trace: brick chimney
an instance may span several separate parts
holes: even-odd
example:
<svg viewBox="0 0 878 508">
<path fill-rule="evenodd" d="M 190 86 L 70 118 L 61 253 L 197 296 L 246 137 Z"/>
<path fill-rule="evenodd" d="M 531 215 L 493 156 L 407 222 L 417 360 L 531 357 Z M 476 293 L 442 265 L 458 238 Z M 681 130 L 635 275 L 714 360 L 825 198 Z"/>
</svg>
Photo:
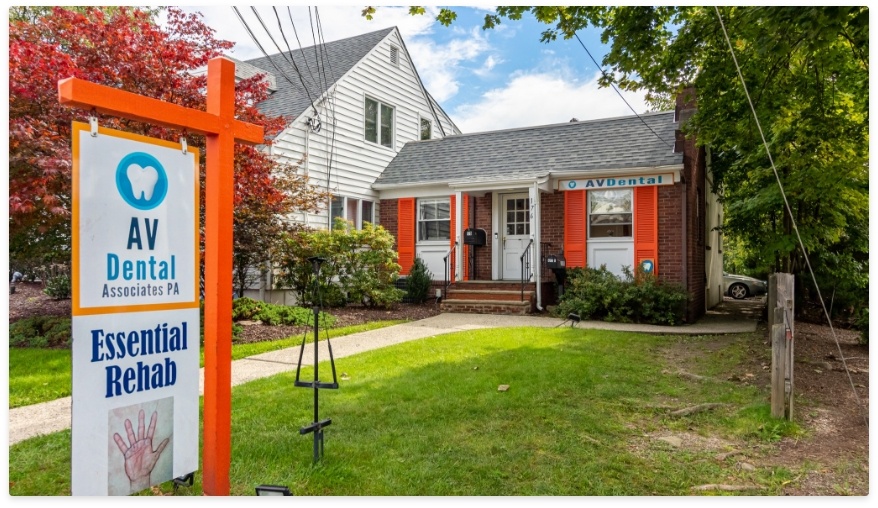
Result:
<svg viewBox="0 0 878 508">
<path fill-rule="evenodd" d="M 685 137 L 682 129 L 685 124 L 693 115 L 697 110 L 697 100 L 694 86 L 687 86 L 676 96 L 675 115 L 675 121 L 678 122 L 678 128 L 675 132 L 675 142 L 674 151 L 679 153 L 683 151 L 684 147 Z"/>
</svg>

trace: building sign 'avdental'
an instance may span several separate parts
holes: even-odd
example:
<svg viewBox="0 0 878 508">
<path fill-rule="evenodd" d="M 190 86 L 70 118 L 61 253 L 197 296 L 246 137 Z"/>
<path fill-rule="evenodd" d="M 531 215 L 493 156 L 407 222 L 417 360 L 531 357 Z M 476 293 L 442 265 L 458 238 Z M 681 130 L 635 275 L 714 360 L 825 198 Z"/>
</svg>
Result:
<svg viewBox="0 0 878 508">
<path fill-rule="evenodd" d="M 199 254 L 198 151 L 181 145 L 107 129 L 91 132 L 87 124 L 73 124 L 73 352 L 72 490 L 74 495 L 127 495 L 198 469 L 199 390 Z"/>
<path fill-rule="evenodd" d="M 574 190 L 583 190 L 602 189 L 624 187 L 634 187 L 664 185 L 674 185 L 674 174 L 658 174 L 656 175 L 648 175 L 624 177 L 609 177 L 571 180 L 559 180 L 559 190 L 565 191 Z"/>
</svg>

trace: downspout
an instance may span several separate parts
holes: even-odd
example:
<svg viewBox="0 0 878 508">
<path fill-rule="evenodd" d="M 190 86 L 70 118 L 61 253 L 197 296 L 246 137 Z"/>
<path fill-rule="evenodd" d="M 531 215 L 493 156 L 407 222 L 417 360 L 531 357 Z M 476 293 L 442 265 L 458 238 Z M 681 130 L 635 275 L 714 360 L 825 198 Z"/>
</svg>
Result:
<svg viewBox="0 0 878 508">
<path fill-rule="evenodd" d="M 541 232 L 540 228 L 541 220 L 541 213 L 540 192 L 537 179 L 533 182 L 534 200 L 533 208 L 534 212 L 532 215 L 533 227 L 535 241 L 534 246 L 534 266 L 536 298 L 536 309 L 541 312 L 544 310 L 541 304 L 541 288 L 542 286 L 541 275 L 542 277 L 540 260 L 542 255 L 541 250 Z"/>
<path fill-rule="evenodd" d="M 687 205 L 688 199 L 687 184 L 683 180 L 682 220 L 682 265 L 683 283 L 686 289 L 687 293 L 689 293 L 691 289 L 689 284 L 688 273 L 687 224 L 688 226 L 687 213 Z M 688 315 L 688 307 L 686 312 Z"/>
</svg>

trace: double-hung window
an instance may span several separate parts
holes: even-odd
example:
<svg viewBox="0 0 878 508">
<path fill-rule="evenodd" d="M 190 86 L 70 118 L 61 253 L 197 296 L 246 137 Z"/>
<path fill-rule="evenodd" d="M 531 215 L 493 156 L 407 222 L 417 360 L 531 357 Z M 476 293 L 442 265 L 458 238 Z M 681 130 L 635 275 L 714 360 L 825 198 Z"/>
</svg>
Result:
<svg viewBox="0 0 878 508">
<path fill-rule="evenodd" d="M 446 198 L 440 198 L 438 199 L 420 199 L 418 202 L 418 241 L 446 241 L 450 240 L 450 199 Z"/>
<path fill-rule="evenodd" d="M 364 109 L 365 117 L 365 140 L 379 144 L 393 149 L 394 113 L 394 108 L 366 96 Z"/>
<path fill-rule="evenodd" d="M 589 238 L 632 238 L 632 211 L 633 193 L 631 189 L 589 191 Z"/>
</svg>

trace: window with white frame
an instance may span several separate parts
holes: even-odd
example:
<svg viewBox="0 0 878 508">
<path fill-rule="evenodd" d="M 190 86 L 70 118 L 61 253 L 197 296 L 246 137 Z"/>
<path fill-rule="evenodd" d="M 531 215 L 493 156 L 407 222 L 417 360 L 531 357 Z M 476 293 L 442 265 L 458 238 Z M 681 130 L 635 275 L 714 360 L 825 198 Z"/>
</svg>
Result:
<svg viewBox="0 0 878 508">
<path fill-rule="evenodd" d="M 349 221 L 353 224 L 354 228 L 359 230 L 363 228 L 363 223 L 366 222 L 374 223 L 374 202 L 366 200 L 348 197 L 333 195 L 331 205 L 331 216 L 333 225 L 336 217 L 342 217 Z"/>
<path fill-rule="evenodd" d="M 633 211 L 632 207 L 633 193 L 631 189 L 589 191 L 589 238 L 632 238 L 632 225 Z"/>
<path fill-rule="evenodd" d="M 420 140 L 427 140 L 431 139 L 431 120 L 424 118 L 420 118 Z"/>
<path fill-rule="evenodd" d="M 438 198 L 434 199 L 418 199 L 418 241 L 450 241 L 450 199 L 446 198 Z"/>
<path fill-rule="evenodd" d="M 393 149 L 394 112 L 394 108 L 366 96 L 364 109 L 365 117 L 365 140 L 379 144 Z"/>
</svg>

